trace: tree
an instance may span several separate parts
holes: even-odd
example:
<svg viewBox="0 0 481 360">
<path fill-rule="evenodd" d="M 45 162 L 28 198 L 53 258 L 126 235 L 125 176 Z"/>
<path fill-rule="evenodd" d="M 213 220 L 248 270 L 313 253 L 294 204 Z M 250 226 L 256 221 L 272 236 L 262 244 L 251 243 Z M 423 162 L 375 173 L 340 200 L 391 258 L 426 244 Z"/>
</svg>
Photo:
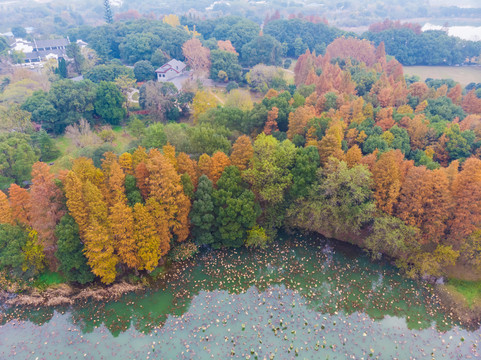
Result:
<svg viewBox="0 0 481 360">
<path fill-rule="evenodd" d="M 57 240 L 55 236 L 55 227 L 65 213 L 63 205 L 63 195 L 60 189 L 55 182 L 55 176 L 50 173 L 50 169 L 48 165 L 41 162 L 36 162 L 32 168 L 32 185 L 30 191 L 30 198 L 29 217 L 31 226 L 38 234 L 38 239 L 42 246 L 51 268 L 55 268 L 56 259 L 54 255 L 57 245 Z"/>
<path fill-rule="evenodd" d="M 38 239 L 37 232 L 27 227 L 28 234 L 28 238 L 26 243 L 22 249 L 24 256 L 24 262 L 22 266 L 22 271 L 26 272 L 28 270 L 35 275 L 41 272 L 45 267 L 45 258 L 44 249 L 42 245 Z"/>
<path fill-rule="evenodd" d="M 110 0 L 104 0 L 104 17 L 107 24 L 113 24 L 114 22 L 114 18 L 112 14 L 112 9 L 110 6 Z"/>
<path fill-rule="evenodd" d="M 168 120 L 177 120 L 180 116 L 179 107 L 181 107 L 181 98 L 183 94 L 178 91 L 174 84 L 160 82 L 148 81 L 139 89 L 139 103 L 142 108 L 148 110 L 152 118 L 156 121 L 166 122 Z"/>
<path fill-rule="evenodd" d="M 453 183 L 453 194 L 454 206 L 452 210 L 452 216 L 449 227 L 449 237 L 458 248 L 460 245 L 460 240 L 468 236 L 481 225 L 481 160 L 474 158 L 469 158 L 464 163 L 461 171 L 456 177 Z"/>
<path fill-rule="evenodd" d="M 122 42 L 118 46 L 120 58 L 130 65 L 132 65 L 139 61 L 151 58 L 153 51 L 161 45 L 162 41 L 158 34 L 155 34 L 149 30 L 151 29 L 147 29 L 142 32 L 134 32 L 122 37 Z"/>
<path fill-rule="evenodd" d="M 270 135 L 273 133 L 271 132 L 279 131 L 278 126 L 276 120 L 278 116 L 279 110 L 277 107 L 273 107 L 268 113 L 267 120 L 264 127 L 264 131 L 263 131 L 266 135 Z"/>
<path fill-rule="evenodd" d="M 64 215 L 55 229 L 55 235 L 58 239 L 57 248 L 55 255 L 60 264 L 58 270 L 62 272 L 65 277 L 68 281 L 76 282 L 83 284 L 93 281 L 94 277 L 89 266 L 87 264 L 87 259 L 83 253 L 84 247 L 80 239 L 79 228 L 73 217 L 68 214 Z"/>
<path fill-rule="evenodd" d="M 219 40 L 217 43 L 219 50 L 229 52 L 238 55 L 230 40 L 222 41 L 224 40 Z"/>
<path fill-rule="evenodd" d="M 211 157 L 207 154 L 203 153 L 199 158 L 198 162 L 198 166 L 199 174 L 204 175 L 208 176 L 207 177 L 211 176 L 210 170 L 212 167 L 212 161 Z"/>
<path fill-rule="evenodd" d="M 178 16 L 174 14 L 168 14 L 170 15 L 165 15 L 162 20 L 165 23 L 173 27 L 175 27 L 180 26 L 180 22 Z"/>
<path fill-rule="evenodd" d="M 9 200 L 12 211 L 13 220 L 25 226 L 29 226 L 30 222 L 31 201 L 29 192 L 26 189 L 22 188 L 15 184 L 12 184 L 9 189 Z"/>
<path fill-rule="evenodd" d="M 98 99 L 96 87 L 91 81 L 86 80 L 78 82 L 66 79 L 55 82 L 52 86 L 48 94 L 47 99 L 50 104 L 45 103 L 43 108 L 33 112 L 32 117 L 37 122 L 41 123 L 43 128 L 47 131 L 57 134 L 61 134 L 67 126 L 78 121 L 83 117 L 90 117 L 94 109 L 94 101 Z"/>
<path fill-rule="evenodd" d="M 213 245 L 214 249 L 222 246 L 231 247 L 238 247 L 242 246 L 247 236 L 247 230 L 251 229 L 255 224 L 256 219 L 260 213 L 259 205 L 255 201 L 255 197 L 252 191 L 248 190 L 246 185 L 241 178 L 239 169 L 234 166 L 228 166 L 224 171 L 217 183 L 217 188 L 213 193 L 215 212 L 216 225 L 217 229 L 215 237 L 216 242 Z"/>
<path fill-rule="evenodd" d="M 196 165 L 194 161 L 186 153 L 180 152 L 177 157 L 178 171 L 179 174 L 188 174 L 189 177 L 191 182 L 195 189 L 196 187 L 197 189 L 198 179 L 198 174 Z"/>
<path fill-rule="evenodd" d="M 170 239 L 176 236 L 178 242 L 182 242 L 187 238 L 189 231 L 189 227 L 188 214 L 190 210 L 190 201 L 183 191 L 181 180 L 179 175 L 173 166 L 164 155 L 160 154 L 159 150 L 153 149 L 149 152 L 149 158 L 147 162 L 147 167 L 149 171 L 149 185 L 150 197 L 161 206 L 168 226 L 168 229 L 171 233 Z"/>
<path fill-rule="evenodd" d="M 331 133 L 332 134 L 326 134 L 320 141 L 318 146 L 320 158 L 321 165 L 324 166 L 328 161 L 330 157 L 334 157 L 342 160 L 343 154 L 341 144 L 341 142 L 336 135 Z"/>
<path fill-rule="evenodd" d="M 199 76 L 203 76 L 208 73 L 211 65 L 210 56 L 210 50 L 207 48 L 202 46 L 202 43 L 196 38 L 192 38 L 184 43 L 182 47 L 182 52 L 192 70 Z"/>
<path fill-rule="evenodd" d="M 138 248 L 139 270 L 146 270 L 150 272 L 154 270 L 158 263 L 162 254 L 162 248 L 158 245 L 163 245 L 165 241 L 164 238 L 158 239 L 158 232 L 156 228 L 156 222 L 153 218 L 154 214 L 150 213 L 148 208 L 140 203 L 136 203 L 133 210 L 134 222 L 134 238 Z M 164 237 L 165 232 L 163 232 Z"/>
<path fill-rule="evenodd" d="M 134 75 L 138 82 L 145 82 L 143 81 L 153 80 L 155 75 L 155 70 L 150 61 L 146 60 L 142 60 L 137 62 L 134 64 Z"/>
<path fill-rule="evenodd" d="M 58 63 L 58 67 L 57 71 L 61 78 L 66 79 L 68 76 L 67 65 L 65 59 L 62 57 L 60 57 Z"/>
<path fill-rule="evenodd" d="M 116 63 L 112 63 L 108 64 L 103 64 L 95 66 L 86 72 L 84 74 L 84 78 L 89 80 L 95 83 L 100 83 L 101 81 L 105 81 L 112 82 L 116 79 L 122 76 L 125 76 L 133 80 L 134 78 L 134 74 L 132 69 L 126 66 L 121 65 Z"/>
<path fill-rule="evenodd" d="M 359 165 L 349 169 L 346 163 L 337 159 L 331 158 L 324 168 L 318 172 L 317 178 L 318 182 L 310 188 L 309 195 L 304 198 L 300 198 L 292 205 L 288 211 L 289 222 L 294 226 L 306 230 L 319 232 L 328 237 L 333 237 L 343 234 L 358 233 L 363 225 L 371 220 L 375 210 L 375 206 L 372 198 L 371 181 L 371 174 L 365 166 Z"/>
<path fill-rule="evenodd" d="M 132 175 L 128 174 L 126 174 L 125 179 L 125 190 L 128 203 L 132 208 L 138 203 L 142 203 L 143 199 L 139 189 L 137 186 L 136 178 Z"/>
<path fill-rule="evenodd" d="M 211 179 L 214 184 L 216 184 L 223 172 L 225 168 L 231 164 L 230 161 L 229 157 L 221 151 L 216 151 L 212 157 L 212 161 L 210 170 L 210 174 L 209 178 Z"/>
<path fill-rule="evenodd" d="M 0 224 L 13 224 L 12 211 L 12 210 L 8 202 L 8 199 L 6 195 L 3 191 L 0 191 Z"/>
<path fill-rule="evenodd" d="M 19 26 L 15 26 L 11 28 L 11 31 L 14 37 L 17 38 L 24 38 L 27 36 L 27 32 L 24 27 Z"/>
<path fill-rule="evenodd" d="M 228 93 L 225 103 L 225 107 L 236 108 L 246 112 L 253 108 L 252 100 L 251 96 L 249 92 L 237 89 L 234 89 Z"/>
<path fill-rule="evenodd" d="M 210 245 L 214 243 L 214 238 L 213 234 L 215 230 L 215 224 L 214 205 L 212 196 L 213 190 L 212 182 L 206 175 L 202 175 L 199 179 L 198 187 L 195 193 L 191 212 L 189 216 L 193 225 L 192 235 L 198 245 Z"/>
<path fill-rule="evenodd" d="M 362 156 L 362 152 L 358 145 L 356 144 L 355 144 L 347 151 L 346 156 L 346 162 L 349 168 L 351 168 L 361 163 Z"/>
<path fill-rule="evenodd" d="M 96 97 L 94 104 L 95 111 L 97 115 L 101 116 L 106 122 L 110 124 L 115 125 L 119 124 L 123 119 L 125 115 L 125 110 L 123 107 L 124 97 L 120 91 L 115 85 L 114 83 L 105 82 L 101 82 L 97 88 Z"/>
<path fill-rule="evenodd" d="M 189 152 L 196 155 L 204 153 L 211 154 L 217 151 L 221 151 L 225 153 L 229 153 L 231 146 L 231 144 L 227 137 L 231 135 L 230 131 L 229 131 L 223 127 L 214 127 L 203 125 L 198 126 L 187 128 L 187 132 L 189 140 Z"/>
<path fill-rule="evenodd" d="M 118 199 L 109 210 L 109 219 L 110 233 L 113 243 L 116 244 L 116 251 L 119 257 L 119 260 L 130 268 L 137 269 L 140 263 L 138 256 L 138 245 L 135 241 L 134 234 L 134 219 L 131 207 L 126 204 L 126 202 Z"/>
<path fill-rule="evenodd" d="M 291 171 L 292 175 L 292 186 L 290 189 L 289 194 L 295 199 L 301 197 L 307 196 L 311 185 L 315 182 L 317 171 L 320 165 L 320 160 L 319 153 L 316 147 L 312 146 L 309 146 L 304 148 L 297 148 L 294 165 Z"/>
<path fill-rule="evenodd" d="M 20 184 L 31 179 L 31 167 L 38 159 L 38 153 L 32 147 L 30 143 L 31 139 L 29 135 L 12 132 L 13 133 L 0 133 L 0 187 L 5 189 L 13 182 Z"/>
<path fill-rule="evenodd" d="M 22 268 L 25 261 L 25 257 L 23 251 L 28 239 L 28 234 L 22 227 L 9 224 L 0 224 L 0 269 L 5 270 L 15 276 L 20 276 L 23 272 Z"/>
<path fill-rule="evenodd" d="M 217 98 L 210 92 L 202 90 L 197 91 L 192 103 L 194 123 L 196 123 L 200 115 L 204 113 L 208 110 L 217 106 L 218 102 Z"/>
<path fill-rule="evenodd" d="M 402 258 L 406 259 L 411 251 L 416 248 L 417 242 L 418 230 L 416 227 L 407 225 L 402 221 L 396 217 L 383 215 L 374 218 L 374 223 L 370 233 L 365 242 L 365 245 L 373 255 L 377 255 L 379 253 L 383 253 L 395 258 Z"/>
<path fill-rule="evenodd" d="M 374 166 L 372 171 L 374 183 L 374 196 L 378 209 L 392 216 L 394 207 L 397 202 L 407 169 L 408 164 L 403 162 L 403 154 L 398 150 L 392 150 L 382 154 Z"/>
<path fill-rule="evenodd" d="M 238 55 L 234 52 L 225 51 L 221 50 L 212 50 L 210 54 L 211 63 L 210 72 L 210 77 L 216 81 L 223 80 L 224 82 L 231 81 L 241 81 L 242 69 L 238 62 Z M 219 74 L 220 71 L 224 71 L 226 75 L 226 78 L 220 79 Z"/>
<path fill-rule="evenodd" d="M 72 59 L 73 59 L 73 64 L 75 71 L 77 74 L 81 74 L 82 70 L 84 67 L 85 60 L 83 54 L 82 56 L 81 50 L 78 44 L 74 42 L 73 42 L 68 45 L 66 49 L 67 53 L 67 56 Z"/>
<path fill-rule="evenodd" d="M 282 59 L 283 51 L 281 43 L 273 37 L 269 35 L 265 35 L 261 36 L 258 36 L 241 47 L 241 57 L 243 64 L 250 67 L 262 63 L 268 65 L 273 65 L 280 66 L 282 63 Z"/>
<path fill-rule="evenodd" d="M 315 117 L 315 110 L 313 106 L 306 106 L 299 107 L 289 114 L 289 128 L 287 132 L 287 135 L 290 140 L 292 140 L 293 136 L 297 134 L 304 136 L 307 130 L 308 121 Z"/>
<path fill-rule="evenodd" d="M 276 204 L 283 201 L 285 192 L 292 185 L 292 179 L 291 168 L 294 162 L 296 151 L 294 144 L 287 140 L 280 142 L 272 136 L 268 136 L 262 133 L 256 138 L 254 145 L 254 154 L 251 163 L 251 167 L 244 171 L 243 175 L 249 184 L 251 184 L 251 189 L 257 194 L 261 200 L 270 204 Z"/>
<path fill-rule="evenodd" d="M 232 164 L 238 167 L 242 171 L 248 168 L 250 160 L 252 159 L 254 152 L 252 144 L 252 140 L 247 135 L 243 135 L 238 138 L 233 145 L 230 159 Z"/>
<path fill-rule="evenodd" d="M 46 162 L 54 160 L 60 156 L 60 151 L 52 139 L 45 130 L 41 130 L 36 133 L 32 139 L 37 148 L 39 148 L 40 152 L 40 160 Z"/>
<path fill-rule="evenodd" d="M 265 231 L 263 228 L 256 225 L 252 229 L 248 231 L 248 236 L 245 242 L 246 247 L 258 248 L 262 248 L 262 249 L 266 248 L 270 240 Z"/>
</svg>

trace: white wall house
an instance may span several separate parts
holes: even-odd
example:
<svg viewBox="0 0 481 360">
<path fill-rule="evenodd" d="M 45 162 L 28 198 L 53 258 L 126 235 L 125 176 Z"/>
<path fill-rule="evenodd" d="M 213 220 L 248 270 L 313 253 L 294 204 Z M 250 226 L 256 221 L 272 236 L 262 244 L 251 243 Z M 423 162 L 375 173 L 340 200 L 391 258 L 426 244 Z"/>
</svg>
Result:
<svg viewBox="0 0 481 360">
<path fill-rule="evenodd" d="M 157 76 L 157 80 L 163 82 L 167 82 L 176 77 L 180 75 L 185 71 L 186 67 L 186 65 L 182 62 L 175 59 L 172 59 L 167 63 L 160 67 L 155 71 Z"/>
</svg>

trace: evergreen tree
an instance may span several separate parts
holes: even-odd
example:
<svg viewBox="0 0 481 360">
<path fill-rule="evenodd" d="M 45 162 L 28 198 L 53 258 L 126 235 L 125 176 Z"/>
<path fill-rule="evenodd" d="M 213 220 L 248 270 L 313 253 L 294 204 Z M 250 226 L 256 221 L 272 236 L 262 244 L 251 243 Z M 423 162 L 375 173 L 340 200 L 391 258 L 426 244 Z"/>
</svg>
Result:
<svg viewBox="0 0 481 360">
<path fill-rule="evenodd" d="M 65 79 L 68 75 L 67 66 L 66 62 L 64 58 L 59 58 L 58 63 L 58 67 L 56 72 L 60 75 L 60 77 Z"/>
<path fill-rule="evenodd" d="M 74 281 L 83 284 L 93 281 L 94 277 L 87 263 L 87 259 L 83 253 L 84 247 L 80 239 L 78 224 L 75 221 L 71 215 L 68 214 L 63 216 L 56 228 L 55 234 L 58 238 L 56 256 L 60 263 L 59 269 L 64 275 L 68 281 Z"/>
<path fill-rule="evenodd" d="M 108 24 L 112 24 L 113 22 L 113 15 L 111 7 L 110 2 L 109 0 L 104 0 L 104 16 L 105 20 Z"/>
<path fill-rule="evenodd" d="M 199 179 L 198 187 L 195 195 L 191 213 L 190 214 L 190 218 L 193 225 L 192 234 L 198 245 L 208 245 L 213 244 L 214 240 L 213 234 L 215 225 L 214 206 L 212 197 L 213 189 L 212 181 L 205 175 L 202 175 Z"/>
<path fill-rule="evenodd" d="M 247 185 L 242 179 L 240 175 L 240 170 L 235 166 L 227 166 L 217 183 L 217 189 L 213 193 L 217 230 L 215 236 L 215 240 L 214 247 L 238 247 L 242 246 L 247 237 L 247 230 L 250 230 L 255 224 L 257 218 L 260 214 L 260 208 L 259 204 L 255 202 L 255 195 L 251 190 L 247 189 Z"/>
</svg>

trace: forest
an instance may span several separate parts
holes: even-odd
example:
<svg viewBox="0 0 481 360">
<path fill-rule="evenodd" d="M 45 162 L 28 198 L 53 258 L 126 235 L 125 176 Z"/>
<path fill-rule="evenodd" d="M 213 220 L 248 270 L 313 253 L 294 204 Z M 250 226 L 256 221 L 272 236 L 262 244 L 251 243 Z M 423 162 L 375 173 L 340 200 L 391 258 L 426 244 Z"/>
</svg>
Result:
<svg viewBox="0 0 481 360">
<path fill-rule="evenodd" d="M 2 82 L 0 153 L 0 198 L 0 269 L 4 277 L 21 281 L 50 270 L 61 273 L 67 281 L 83 284 L 98 280 L 107 285 L 129 274 L 149 273 L 173 258 L 184 259 L 202 248 L 265 247 L 275 241 L 279 231 L 315 232 L 357 245 L 376 258 L 388 255 L 407 276 L 449 276 L 455 268 L 481 273 L 481 84 L 471 84 L 467 89 L 449 80 L 427 80 L 405 77 L 397 47 L 382 36 L 383 32 L 405 31 L 424 42 L 443 38 L 444 34 L 422 35 L 411 29 L 373 31 L 371 41 L 355 38 L 323 24 L 297 19 L 270 21 L 260 35 L 258 25 L 239 18 L 225 18 L 183 25 L 144 20 L 121 22 L 93 28 L 80 28 L 70 34 L 87 40 L 97 59 L 94 65 L 73 46 L 73 60 L 64 71 L 85 76 L 81 82 L 65 79 L 59 67 L 48 73 L 48 81 L 37 75 L 21 79 L 18 71 Z M 151 81 L 154 67 L 170 58 L 185 59 L 197 77 L 207 76 L 225 85 L 225 100 L 193 80 L 181 90 L 170 84 Z M 140 81 L 138 107 L 129 109 L 128 90 Z M 67 138 L 75 145 L 69 157 L 60 157 L 59 138 Z M 130 141 L 121 149 L 114 144 L 118 127 Z M 282 66 L 292 67 L 293 79 L 290 83 Z M 468 51 L 445 43 L 451 53 Z M 294 67 L 289 63 L 285 56 L 297 58 Z M 29 91 L 17 95 L 27 81 Z M 292 31 L 303 32 L 293 42 Z"/>
</svg>

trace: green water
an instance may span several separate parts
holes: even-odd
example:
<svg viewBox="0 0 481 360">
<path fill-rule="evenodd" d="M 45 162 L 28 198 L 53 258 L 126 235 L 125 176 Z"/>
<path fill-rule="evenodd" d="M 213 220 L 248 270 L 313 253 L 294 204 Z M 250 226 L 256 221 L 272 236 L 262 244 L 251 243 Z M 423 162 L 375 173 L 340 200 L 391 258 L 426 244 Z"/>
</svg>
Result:
<svg viewBox="0 0 481 360">
<path fill-rule="evenodd" d="M 436 298 L 430 289 L 422 284 L 402 278 L 393 267 L 384 263 L 373 263 L 357 248 L 316 238 L 305 239 L 300 236 L 282 240 L 268 250 L 252 252 L 245 249 L 225 251 L 203 251 L 193 260 L 172 267 L 164 280 L 159 282 L 153 290 L 127 295 L 116 301 L 101 303 L 92 302 L 67 308 L 33 309 L 3 309 L 0 328 L 0 359 L 257 359 L 455 359 L 480 358 L 478 347 L 481 337 L 481 330 L 464 329 L 442 311 Z"/>
</svg>

